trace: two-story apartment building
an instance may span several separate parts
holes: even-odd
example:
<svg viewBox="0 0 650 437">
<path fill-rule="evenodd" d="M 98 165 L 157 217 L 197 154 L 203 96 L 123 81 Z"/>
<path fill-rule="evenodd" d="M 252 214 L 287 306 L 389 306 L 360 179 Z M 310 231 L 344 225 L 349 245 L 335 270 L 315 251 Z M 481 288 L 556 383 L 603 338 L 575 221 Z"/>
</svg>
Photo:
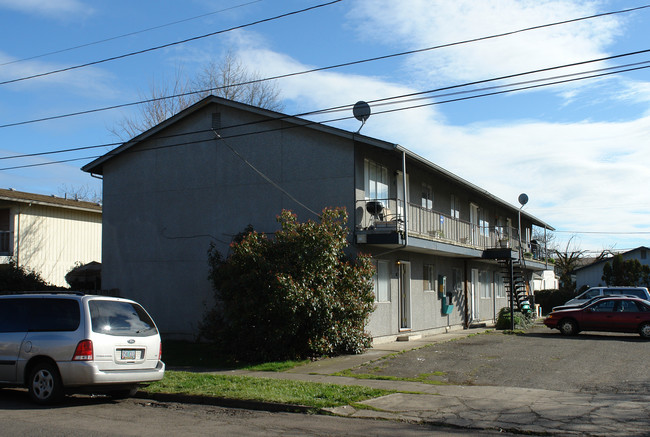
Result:
<svg viewBox="0 0 650 437">
<path fill-rule="evenodd" d="M 96 203 L 39 194 L 22 192 L 10 189 L 0 189 L 0 265 L 7 265 L 12 258 L 17 265 L 38 272 L 47 283 L 58 286 L 68 287 L 65 276 L 77 263 L 101 262 L 102 206 Z"/>
<path fill-rule="evenodd" d="M 207 305 L 213 304 L 213 293 L 207 280 L 207 251 L 211 242 L 225 255 L 232 238 L 250 224 L 258 231 L 271 233 L 279 228 L 275 218 L 282 209 L 294 210 L 300 220 L 318 219 L 315 213 L 326 207 L 347 207 L 352 251 L 372 254 L 376 265 L 375 286 L 376 308 L 367 327 L 377 342 L 407 333 L 420 334 L 494 320 L 499 309 L 508 305 L 508 291 L 519 281 L 521 289 L 532 273 L 545 265 L 523 253 L 541 253 L 529 247 L 533 225 L 553 229 L 549 225 L 399 145 L 301 119 L 210 96 L 85 166 L 83 170 L 103 177 L 103 288 L 118 289 L 121 295 L 141 301 L 152 312 L 163 333 L 180 337 L 194 335 Z"/>
</svg>

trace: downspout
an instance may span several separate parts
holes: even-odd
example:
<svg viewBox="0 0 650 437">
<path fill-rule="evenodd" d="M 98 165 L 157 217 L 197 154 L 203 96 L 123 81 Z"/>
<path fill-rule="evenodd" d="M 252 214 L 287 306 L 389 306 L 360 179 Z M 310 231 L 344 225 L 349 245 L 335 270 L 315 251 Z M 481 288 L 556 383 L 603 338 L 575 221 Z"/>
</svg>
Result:
<svg viewBox="0 0 650 437">
<path fill-rule="evenodd" d="M 406 152 L 402 149 L 402 173 L 403 185 L 404 219 L 404 247 L 408 246 L 408 221 L 409 223 L 408 214 L 407 193 L 408 189 L 407 185 L 406 166 Z"/>
</svg>

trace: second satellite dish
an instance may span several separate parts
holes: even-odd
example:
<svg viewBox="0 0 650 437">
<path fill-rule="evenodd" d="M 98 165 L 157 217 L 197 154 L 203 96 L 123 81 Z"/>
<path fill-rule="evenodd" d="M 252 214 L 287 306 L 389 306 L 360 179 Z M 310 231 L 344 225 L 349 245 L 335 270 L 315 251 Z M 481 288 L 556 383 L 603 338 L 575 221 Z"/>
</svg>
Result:
<svg viewBox="0 0 650 437">
<path fill-rule="evenodd" d="M 358 134 L 371 114 L 371 110 L 369 105 L 363 101 L 358 101 L 353 108 L 353 114 L 356 119 L 362 122 L 361 126 L 357 132 Z"/>
</svg>

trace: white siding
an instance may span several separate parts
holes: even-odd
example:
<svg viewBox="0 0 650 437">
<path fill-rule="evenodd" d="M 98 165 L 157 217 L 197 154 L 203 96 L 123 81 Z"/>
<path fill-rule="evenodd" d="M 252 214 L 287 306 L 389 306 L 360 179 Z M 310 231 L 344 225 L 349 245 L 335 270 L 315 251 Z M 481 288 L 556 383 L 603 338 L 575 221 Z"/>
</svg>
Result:
<svg viewBox="0 0 650 437">
<path fill-rule="evenodd" d="M 101 213 L 86 212 L 77 210 L 34 205 L 28 206 L 13 207 L 14 259 L 22 266 L 38 272 L 45 281 L 51 284 L 59 286 L 68 286 L 64 276 L 78 263 L 87 263 L 93 261 L 101 262 L 101 238 L 102 226 Z"/>
</svg>

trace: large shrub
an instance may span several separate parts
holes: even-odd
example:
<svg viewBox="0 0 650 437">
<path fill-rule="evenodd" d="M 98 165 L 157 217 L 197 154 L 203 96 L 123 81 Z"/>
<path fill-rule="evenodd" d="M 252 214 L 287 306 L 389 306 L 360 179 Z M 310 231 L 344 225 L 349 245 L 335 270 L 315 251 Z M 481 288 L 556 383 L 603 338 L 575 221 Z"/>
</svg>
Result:
<svg viewBox="0 0 650 437">
<path fill-rule="evenodd" d="M 278 218 L 281 227 L 272 240 L 265 235 L 250 230 L 231 244 L 229 255 L 225 260 L 213 246 L 209 252 L 210 278 L 215 289 L 216 307 L 207 314 L 202 327 L 204 336 L 225 346 L 236 358 L 250 360 L 274 360 L 360 352 L 370 345 L 370 336 L 364 331 L 367 320 L 374 307 L 372 280 L 373 268 L 369 258 L 361 255 L 353 262 L 343 254 L 347 246 L 346 209 L 324 209 L 319 222 L 298 223 L 295 215 L 284 210 Z"/>
<path fill-rule="evenodd" d="M 0 267 L 0 291 L 4 292 L 33 291 L 43 291 L 54 290 L 58 288 L 49 284 L 41 277 L 39 273 L 22 266 L 18 266 L 12 258 L 8 264 Z"/>
<path fill-rule="evenodd" d="M 572 298 L 576 297 L 576 292 L 569 290 L 539 290 L 535 292 L 535 303 L 541 306 L 543 314 L 547 314 L 550 313 L 553 307 L 562 305 Z"/>
</svg>

